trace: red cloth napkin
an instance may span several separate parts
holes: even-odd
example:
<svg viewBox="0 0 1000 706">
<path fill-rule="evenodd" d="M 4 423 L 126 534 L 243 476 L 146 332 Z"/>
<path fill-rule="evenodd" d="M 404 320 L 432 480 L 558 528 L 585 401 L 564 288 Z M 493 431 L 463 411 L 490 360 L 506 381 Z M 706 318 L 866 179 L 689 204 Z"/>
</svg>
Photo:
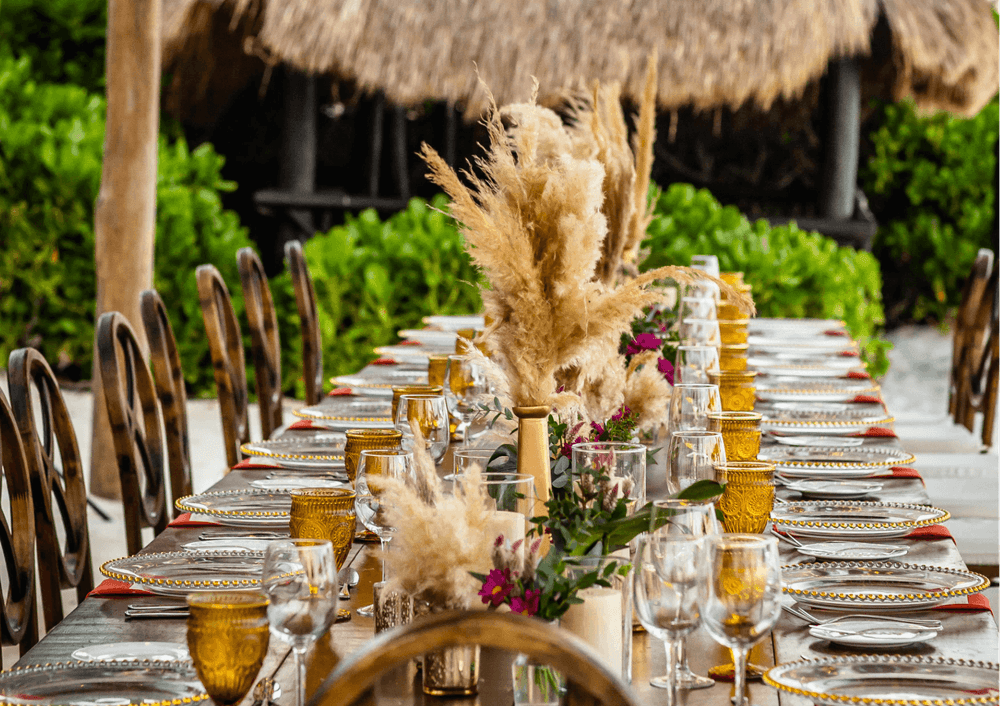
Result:
<svg viewBox="0 0 1000 706">
<path fill-rule="evenodd" d="M 244 470 L 279 469 L 281 466 L 271 464 L 256 462 L 249 460 L 243 460 L 231 468 L 231 470 Z"/>
<path fill-rule="evenodd" d="M 322 427 L 318 426 L 311 420 L 299 420 L 286 427 L 290 430 L 311 430 L 322 429 Z"/>
<path fill-rule="evenodd" d="M 88 594 L 88 597 L 110 597 L 143 596 L 150 596 L 155 595 L 151 592 L 132 588 L 130 583 L 109 578 L 103 581 Z"/>
<path fill-rule="evenodd" d="M 859 357 L 859 353 L 857 351 L 849 350 L 845 350 L 838 353 L 842 357 Z"/>
<path fill-rule="evenodd" d="M 883 427 L 870 427 L 864 432 L 855 433 L 847 435 L 853 437 L 876 438 L 896 438 L 897 434 L 891 429 Z"/>
<path fill-rule="evenodd" d="M 904 536 L 905 539 L 916 540 L 939 540 L 950 539 L 954 543 L 955 541 L 949 530 L 943 525 L 939 524 L 929 525 L 930 526 L 921 527 Z"/>
<path fill-rule="evenodd" d="M 398 365 L 397 361 L 391 358 L 382 357 L 375 360 L 370 363 L 372 365 L 378 365 L 382 366 L 393 365 Z"/>
<path fill-rule="evenodd" d="M 847 336 L 847 332 L 842 329 L 832 329 L 824 331 L 825 335 L 832 336 Z"/>
<path fill-rule="evenodd" d="M 873 404 L 877 403 L 881 404 L 883 401 L 880 396 L 863 394 L 857 394 L 851 401 L 855 403 L 869 403 Z"/>
<path fill-rule="evenodd" d="M 417 340 L 403 340 L 397 345 L 406 346 L 419 346 L 422 344 Z"/>
<path fill-rule="evenodd" d="M 169 523 L 167 527 L 178 528 L 215 527 L 220 526 L 218 523 L 207 521 L 197 521 L 191 520 L 191 513 L 182 513 Z"/>
<path fill-rule="evenodd" d="M 931 610 L 956 612 L 979 612 L 992 611 L 991 605 L 987 597 L 981 594 L 972 594 L 967 597 L 967 602 L 963 602 L 947 604 L 931 608 Z"/>
<path fill-rule="evenodd" d="M 922 477 L 917 470 L 912 468 L 899 466 L 895 466 L 891 468 L 889 473 L 887 473 L 872 477 L 875 479 L 912 478 L 919 479 L 922 483 L 923 481 Z"/>
<path fill-rule="evenodd" d="M 349 396 L 353 395 L 352 389 L 348 387 L 339 387 L 332 390 L 328 393 L 328 396 Z"/>
<path fill-rule="evenodd" d="M 858 371 L 848 371 L 846 377 L 849 379 L 871 379 L 871 375 L 866 372 Z"/>
</svg>

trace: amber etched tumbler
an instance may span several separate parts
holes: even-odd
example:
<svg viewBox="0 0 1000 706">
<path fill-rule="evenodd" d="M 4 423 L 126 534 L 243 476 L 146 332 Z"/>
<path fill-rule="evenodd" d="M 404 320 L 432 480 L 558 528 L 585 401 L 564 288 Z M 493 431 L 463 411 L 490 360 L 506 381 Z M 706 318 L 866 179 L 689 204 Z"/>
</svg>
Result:
<svg viewBox="0 0 1000 706">
<path fill-rule="evenodd" d="M 763 414 L 755 412 L 725 411 L 708 413 L 709 424 L 708 431 L 720 432 L 723 438 L 727 461 L 751 461 L 756 460 L 760 449 L 761 437 L 760 424 Z"/>
<path fill-rule="evenodd" d="M 346 432 L 345 455 L 345 469 L 350 482 L 354 483 L 357 473 L 358 463 L 361 451 L 380 449 L 397 449 L 401 447 L 402 435 L 397 429 L 351 429 Z"/>
<path fill-rule="evenodd" d="M 719 319 L 718 322 L 720 333 L 720 340 L 723 345 L 727 345 L 746 344 L 748 340 L 748 327 L 747 320 L 727 319 Z"/>
<path fill-rule="evenodd" d="M 757 373 L 753 371 L 722 371 L 717 373 L 709 371 L 709 382 L 719 386 L 723 411 L 754 411 L 756 396 L 755 378 Z"/>
<path fill-rule="evenodd" d="M 775 489 L 774 478 L 775 464 L 757 461 L 742 461 L 715 465 L 716 481 L 725 484 L 725 489 L 717 505 L 723 516 L 723 525 L 726 533 L 762 533 L 765 529 L 774 505 Z"/>
<path fill-rule="evenodd" d="M 447 377 L 448 369 L 448 362 L 449 354 L 445 353 L 439 353 L 428 355 L 428 385 L 433 386 L 444 386 Z"/>
<path fill-rule="evenodd" d="M 393 395 L 391 404 L 392 420 L 396 419 L 400 396 L 405 395 L 444 395 L 444 389 L 442 385 L 418 385 L 392 386 Z"/>
<path fill-rule="evenodd" d="M 723 371 L 734 371 L 738 372 L 747 370 L 748 364 L 748 344 L 727 344 L 723 343 L 719 348 L 720 368 Z"/>
<path fill-rule="evenodd" d="M 188 598 L 187 640 L 190 654 L 199 679 L 210 697 L 220 706 L 229 706 L 239 703 L 248 692 L 260 670 L 268 650 L 270 634 L 267 612 L 268 600 L 261 592 L 222 592 L 191 593 Z"/>
<path fill-rule="evenodd" d="M 356 517 L 355 506 L 356 494 L 354 490 L 343 488 L 317 488 L 291 491 L 292 504 L 290 514 L 290 538 L 295 539 L 306 539 L 329 540 L 333 547 L 334 558 L 338 572 L 342 568 L 351 549 L 355 534 Z"/>
</svg>

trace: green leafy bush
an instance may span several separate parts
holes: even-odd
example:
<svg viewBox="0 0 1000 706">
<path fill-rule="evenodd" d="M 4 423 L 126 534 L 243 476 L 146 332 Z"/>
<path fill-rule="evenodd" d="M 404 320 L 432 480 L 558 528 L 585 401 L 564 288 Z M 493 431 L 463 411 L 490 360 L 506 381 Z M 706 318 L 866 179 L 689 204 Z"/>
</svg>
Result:
<svg viewBox="0 0 1000 706">
<path fill-rule="evenodd" d="M 884 105 L 881 125 L 871 136 L 873 153 L 859 175 L 881 224 L 872 249 L 880 260 L 886 281 L 885 297 L 891 320 L 942 321 L 960 301 L 962 287 L 979 247 L 995 247 L 993 227 L 996 210 L 996 185 L 998 122 L 998 103 L 996 98 L 972 119 L 960 119 L 945 113 L 920 117 L 910 101 Z"/>
<path fill-rule="evenodd" d="M 382 222 L 374 210 L 368 210 L 323 234 L 318 234 L 304 245 L 304 253 L 315 284 L 324 352 L 324 371 L 330 375 L 353 372 L 372 360 L 372 347 L 395 343 L 397 330 L 419 326 L 422 317 L 431 314 L 466 314 L 478 311 L 481 305 L 477 288 L 478 274 L 465 251 L 462 238 L 453 220 L 438 210 L 447 208 L 447 199 L 439 194 L 429 204 L 422 199 L 412 198 L 407 208 Z M 285 312 L 291 297 L 291 284 L 287 273 L 271 280 L 276 302 Z M 301 378 L 300 357 L 283 349 L 284 383 Z M 283 348 L 291 352 L 289 337 L 282 330 Z"/>
<path fill-rule="evenodd" d="M 743 271 L 747 282 L 751 283 L 759 315 L 766 317 L 811 317 L 844 319 L 851 333 L 863 345 L 871 374 L 878 376 L 887 371 L 888 363 L 885 353 L 890 344 L 878 336 L 883 320 L 879 264 L 871 254 L 839 246 L 830 238 L 798 229 L 795 225 L 771 227 L 763 219 L 751 224 L 734 206 L 722 206 L 707 190 L 697 190 L 688 184 L 674 184 L 661 194 L 656 204 L 655 215 L 642 246 L 651 252 L 641 266 L 643 271 L 669 264 L 688 264 L 693 254 L 715 254 L 723 271 Z"/>
<path fill-rule="evenodd" d="M 35 345 L 64 373 L 87 378 L 92 360 L 95 291 L 93 209 L 99 187 L 104 129 L 104 98 L 76 86 L 34 82 L 30 59 L 0 56 L 0 322 L 0 361 L 5 361 L 11 350 L 22 345 Z M 190 152 L 182 139 L 171 143 L 161 136 L 157 197 L 157 225 L 154 282 L 167 304 L 181 351 L 186 376 L 196 394 L 214 390 L 193 270 L 204 261 L 215 264 L 232 287 L 238 280 L 235 251 L 250 243 L 235 214 L 222 208 L 219 193 L 236 187 L 220 178 L 221 159 L 208 144 Z M 242 309 L 242 299 L 235 292 L 233 304 Z"/>
</svg>

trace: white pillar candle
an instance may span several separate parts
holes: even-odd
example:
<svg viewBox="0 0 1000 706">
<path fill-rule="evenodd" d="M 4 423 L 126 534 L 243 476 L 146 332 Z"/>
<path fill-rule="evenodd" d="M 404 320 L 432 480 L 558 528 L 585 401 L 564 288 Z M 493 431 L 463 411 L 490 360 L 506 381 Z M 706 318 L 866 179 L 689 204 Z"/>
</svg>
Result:
<svg viewBox="0 0 1000 706">
<path fill-rule="evenodd" d="M 498 536 L 502 535 L 507 543 L 511 545 L 519 540 L 524 540 L 526 533 L 525 525 L 526 519 L 524 515 L 518 512 L 508 511 L 497 511 L 488 514 L 486 528 L 491 540 L 495 540 Z"/>
<path fill-rule="evenodd" d="M 560 620 L 560 625 L 581 638 L 591 646 L 610 670 L 617 676 L 621 677 L 623 664 L 623 627 L 622 594 L 617 588 L 595 587 L 580 590 L 578 596 L 584 603 L 572 605 Z"/>
</svg>

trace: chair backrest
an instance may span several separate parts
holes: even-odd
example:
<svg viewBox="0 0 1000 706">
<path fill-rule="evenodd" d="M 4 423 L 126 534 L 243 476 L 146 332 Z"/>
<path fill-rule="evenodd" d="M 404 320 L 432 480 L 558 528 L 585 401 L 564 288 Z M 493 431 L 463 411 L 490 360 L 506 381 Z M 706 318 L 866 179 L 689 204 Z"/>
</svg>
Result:
<svg viewBox="0 0 1000 706">
<path fill-rule="evenodd" d="M 179 355 L 171 324 L 163 301 L 155 290 L 145 290 L 140 297 L 140 309 L 149 348 L 157 395 L 159 400 L 164 423 L 165 440 L 170 476 L 169 506 L 175 516 L 181 512 L 174 507 L 174 501 L 193 492 L 192 483 L 185 383 Z"/>
<path fill-rule="evenodd" d="M 268 439 L 274 431 L 282 425 L 282 400 L 280 342 L 276 314 L 270 290 L 262 264 L 252 248 L 246 247 L 238 250 L 237 259 L 243 292 L 246 313 L 251 335 L 256 385 L 263 438 Z"/>
<path fill-rule="evenodd" d="M 599 660 L 585 643 L 573 635 L 538 620 L 519 615 L 477 611 L 473 612 L 446 612 L 419 619 L 410 624 L 381 633 L 346 660 L 339 663 L 310 700 L 310 706 L 350 706 L 371 698 L 373 689 L 380 676 L 398 666 L 427 652 L 447 647 L 470 644 L 523 653 L 560 671 L 567 679 L 566 704 L 634 706 L 638 703 L 628 687 L 614 676 Z"/>
<path fill-rule="evenodd" d="M 240 445 L 250 442 L 248 416 L 248 396 L 242 335 L 231 301 L 228 290 L 218 270 L 212 264 L 198 266 L 196 273 L 200 304 L 208 338 L 221 414 L 228 466 L 232 467 L 241 461 Z"/>
<path fill-rule="evenodd" d="M 296 240 L 285 243 L 286 262 L 293 284 L 301 329 L 302 343 L 303 373 L 305 388 L 305 400 L 307 405 L 315 405 L 320 402 L 323 392 L 323 378 L 322 343 L 318 319 L 315 291 L 300 242 Z"/>
<path fill-rule="evenodd" d="M 35 597 L 35 524 L 27 460 L 17 422 L 6 397 L 0 389 L 0 460 L 10 502 L 10 518 L 0 508 L 0 553 L 7 569 L 8 595 L 5 601 L 0 601 L 0 636 L 5 644 L 18 644 L 22 655 L 38 640 L 38 630 Z"/>
<path fill-rule="evenodd" d="M 79 602 L 94 588 L 87 514 L 87 496 L 82 462 L 72 421 L 52 371 L 42 354 L 33 348 L 22 348 L 11 353 L 8 365 L 8 381 L 12 407 L 26 455 L 38 549 L 38 577 L 47 631 L 51 629 L 64 618 L 61 592 L 63 588 L 75 588 Z M 37 409 L 32 392 L 37 395 Z M 60 534 L 65 537 L 65 545 L 60 540 Z"/>
<path fill-rule="evenodd" d="M 977 309 L 970 318 L 964 334 L 965 342 L 955 392 L 957 400 L 954 411 L 955 421 L 974 433 L 976 412 L 984 414 L 981 435 L 984 446 L 992 446 L 993 428 L 996 412 L 998 354 L 997 323 L 998 262 L 994 261 L 991 274 L 982 290 Z"/>
<path fill-rule="evenodd" d="M 993 269 L 995 257 L 992 250 L 980 249 L 974 262 L 964 288 L 961 302 L 956 318 L 953 341 L 953 352 L 949 386 L 949 412 L 957 423 L 962 423 L 964 415 L 959 409 L 962 399 L 969 393 L 964 388 L 971 352 L 974 347 L 974 339 L 981 333 L 982 323 L 976 324 L 985 298 L 987 285 Z"/>
<path fill-rule="evenodd" d="M 124 316 L 117 312 L 106 312 L 98 321 L 96 340 L 103 391 L 117 460 L 123 503 L 127 548 L 130 555 L 137 553 L 143 546 L 141 531 L 144 527 L 151 527 L 157 535 L 166 527 L 167 521 L 163 450 L 160 411 L 152 376 L 132 327 Z"/>
</svg>

